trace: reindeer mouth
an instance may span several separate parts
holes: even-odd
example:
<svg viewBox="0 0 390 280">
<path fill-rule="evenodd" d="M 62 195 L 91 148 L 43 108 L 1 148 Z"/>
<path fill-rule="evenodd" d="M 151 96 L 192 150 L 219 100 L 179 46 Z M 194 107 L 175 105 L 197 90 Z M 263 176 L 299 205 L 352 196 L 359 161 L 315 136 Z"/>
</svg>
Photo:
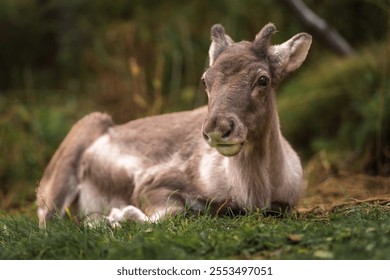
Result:
<svg viewBox="0 0 390 280">
<path fill-rule="evenodd" d="M 237 155 L 241 150 L 243 146 L 243 143 L 239 143 L 237 144 L 219 144 L 215 146 L 216 149 L 221 155 L 226 156 L 228 157 Z"/>
</svg>

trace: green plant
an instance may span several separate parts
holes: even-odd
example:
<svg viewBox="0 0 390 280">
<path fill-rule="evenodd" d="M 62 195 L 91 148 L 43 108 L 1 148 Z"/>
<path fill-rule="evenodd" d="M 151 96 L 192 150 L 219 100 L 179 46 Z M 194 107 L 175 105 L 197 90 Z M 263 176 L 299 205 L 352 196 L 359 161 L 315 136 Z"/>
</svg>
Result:
<svg viewBox="0 0 390 280">
<path fill-rule="evenodd" d="M 49 223 L 47 229 L 39 230 L 37 220 L 22 216 L 11 217 L 7 215 L 0 220 L 0 259 L 260 259 L 388 259 L 390 246 L 390 204 L 365 204 L 351 205 L 334 209 L 328 213 L 316 212 L 289 215 L 283 218 L 267 217 L 260 212 L 253 212 L 246 216 L 228 217 L 213 217 L 209 216 L 189 217 L 176 216 L 156 223 L 124 223 L 120 229 L 112 229 L 105 225 L 90 227 L 84 224 L 78 224 L 66 219 L 55 219 Z"/>
<path fill-rule="evenodd" d="M 282 129 L 288 139 L 292 141 L 294 146 L 298 147 L 303 155 L 310 156 L 322 150 L 327 150 L 334 153 L 341 152 L 344 156 L 346 152 L 358 154 L 361 160 L 358 170 L 363 172 L 370 162 L 376 162 L 369 172 L 386 174 L 387 169 L 382 169 L 379 165 L 384 166 L 389 160 L 385 155 L 390 143 L 390 112 L 383 109 L 390 106 L 390 85 L 387 81 L 383 71 L 385 64 L 390 65 L 390 57 L 384 56 L 385 45 L 378 45 L 362 51 L 349 58 L 341 60 L 337 58 L 326 58 L 316 66 L 301 72 L 295 80 L 282 89 L 278 101 L 278 105 L 281 117 Z"/>
</svg>

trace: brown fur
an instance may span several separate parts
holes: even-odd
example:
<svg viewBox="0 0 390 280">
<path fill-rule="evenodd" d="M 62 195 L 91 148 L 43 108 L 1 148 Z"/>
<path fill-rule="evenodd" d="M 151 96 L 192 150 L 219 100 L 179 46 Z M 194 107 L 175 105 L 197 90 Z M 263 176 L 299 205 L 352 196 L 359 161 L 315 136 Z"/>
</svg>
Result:
<svg viewBox="0 0 390 280">
<path fill-rule="evenodd" d="M 247 41 L 236 43 L 227 35 L 221 25 L 216 25 L 211 29 L 212 43 L 209 50 L 210 66 L 203 76 L 209 100 L 208 106 L 191 111 L 156 116 L 132 121 L 115 127 L 109 117 L 98 113 L 92 114 L 79 121 L 71 130 L 53 157 L 42 178 L 37 194 L 38 211 L 41 227 L 57 209 L 61 215 L 69 205 L 77 200 L 78 211 L 86 215 L 99 213 L 107 215 L 107 219 L 113 226 L 125 218 L 138 221 L 157 220 L 167 214 L 173 214 L 187 207 L 196 212 L 203 212 L 206 208 L 217 213 L 272 207 L 277 204 L 295 206 L 302 191 L 302 171 L 298 157 L 281 134 L 275 99 L 275 89 L 284 76 L 299 67 L 305 58 L 311 42 L 310 34 L 298 34 L 280 46 L 270 46 L 269 40 L 276 28 L 270 23 L 260 31 L 253 43 Z"/>
</svg>

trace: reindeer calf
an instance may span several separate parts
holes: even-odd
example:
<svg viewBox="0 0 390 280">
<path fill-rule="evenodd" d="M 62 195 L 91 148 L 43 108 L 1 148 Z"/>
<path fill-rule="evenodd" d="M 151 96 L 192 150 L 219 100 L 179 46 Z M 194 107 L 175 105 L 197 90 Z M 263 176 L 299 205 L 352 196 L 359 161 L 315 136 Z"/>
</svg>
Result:
<svg viewBox="0 0 390 280">
<path fill-rule="evenodd" d="M 311 36 L 305 33 L 298 34 L 280 45 L 270 45 L 270 38 L 276 30 L 273 24 L 266 25 L 256 36 L 253 42 L 244 41 L 236 43 L 226 34 L 223 27 L 218 24 L 211 28 L 212 42 L 209 51 L 210 66 L 202 76 L 208 97 L 208 106 L 191 111 L 161 115 L 135 120 L 123 125 L 115 125 L 107 114 L 95 113 L 88 115 L 75 124 L 54 155 L 44 173 L 37 191 L 38 214 L 40 226 L 44 228 L 47 219 L 55 213 L 63 214 L 72 204 L 80 214 L 92 217 L 104 215 L 109 223 L 116 225 L 122 220 L 155 221 L 167 215 L 183 211 L 186 207 L 195 211 L 202 211 L 206 206 L 217 212 L 232 210 L 246 210 L 271 207 L 275 204 L 296 205 L 302 192 L 302 170 L 299 158 L 282 135 L 279 126 L 279 120 L 275 102 L 275 89 L 284 77 L 299 67 L 305 59 L 311 43 Z"/>
</svg>

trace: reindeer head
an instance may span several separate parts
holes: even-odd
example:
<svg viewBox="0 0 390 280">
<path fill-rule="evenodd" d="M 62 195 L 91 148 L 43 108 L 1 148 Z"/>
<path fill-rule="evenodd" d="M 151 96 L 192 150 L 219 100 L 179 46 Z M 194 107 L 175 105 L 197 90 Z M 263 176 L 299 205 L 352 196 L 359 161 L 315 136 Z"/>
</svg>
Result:
<svg viewBox="0 0 390 280">
<path fill-rule="evenodd" d="M 305 59 L 311 43 L 311 35 L 302 33 L 296 35 L 281 45 L 270 45 L 270 38 L 276 31 L 274 24 L 267 24 L 256 36 L 253 42 L 244 41 L 236 43 L 226 34 L 222 25 L 216 24 L 211 29 L 212 42 L 209 51 L 210 66 L 203 75 L 202 79 L 205 85 L 208 96 L 208 114 L 203 126 L 203 136 L 209 145 L 216 148 L 218 152 L 225 156 L 233 156 L 239 153 L 245 145 L 250 146 L 268 131 L 272 118 L 276 115 L 275 96 L 275 88 L 285 76 L 299 67 Z"/>
</svg>

